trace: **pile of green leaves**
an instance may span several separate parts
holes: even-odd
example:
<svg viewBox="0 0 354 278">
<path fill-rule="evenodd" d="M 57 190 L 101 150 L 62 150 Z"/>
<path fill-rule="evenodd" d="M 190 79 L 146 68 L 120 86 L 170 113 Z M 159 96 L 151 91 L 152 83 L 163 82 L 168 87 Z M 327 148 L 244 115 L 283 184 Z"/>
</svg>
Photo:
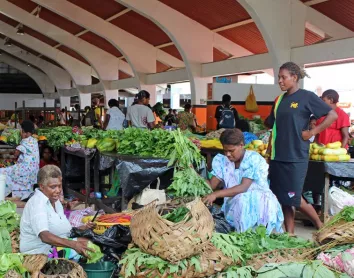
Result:
<svg viewBox="0 0 354 278">
<path fill-rule="evenodd" d="M 323 265 L 321 261 L 310 261 L 306 262 L 274 264 L 267 264 L 257 271 L 256 271 L 250 266 L 238 268 L 239 267 L 230 267 L 225 271 L 212 277 L 214 278 L 251 278 L 255 277 L 260 278 L 282 278 L 287 277 L 310 278 L 345 278 L 349 277 L 348 275 L 332 271 Z"/>
<path fill-rule="evenodd" d="M 143 252 L 138 248 L 130 248 L 123 254 L 123 259 L 118 263 L 125 266 L 124 277 L 127 278 L 131 277 L 137 274 L 137 268 L 139 268 L 139 273 L 143 272 L 150 269 L 154 269 L 158 270 L 161 274 L 165 274 L 164 278 L 165 277 L 172 277 L 175 273 L 179 278 L 182 274 L 188 267 L 193 266 L 197 272 L 201 272 L 202 270 L 200 262 L 198 256 L 194 256 L 187 259 L 183 259 L 176 264 L 173 264 L 158 257 Z M 146 277 L 155 278 L 148 275 Z"/>
<path fill-rule="evenodd" d="M 13 270 L 20 274 L 22 274 L 26 273 L 26 269 L 23 266 L 23 255 L 21 254 L 4 254 L 0 256 L 0 277 L 4 277 L 4 276 L 9 270 Z"/>
<path fill-rule="evenodd" d="M 183 220 L 187 214 L 190 210 L 187 208 L 182 206 L 175 209 L 171 212 L 162 216 L 162 218 L 163 218 L 170 221 L 174 223 L 177 223 Z"/>
<path fill-rule="evenodd" d="M 192 167 L 188 167 L 183 169 L 177 167 L 175 170 L 172 184 L 168 187 L 167 191 L 173 195 L 177 197 L 185 197 L 192 196 L 196 197 L 205 196 L 213 192 L 211 188 L 204 178 L 202 178 Z"/>
<path fill-rule="evenodd" d="M 0 255 L 2 255 L 8 253 L 12 253 L 12 249 L 10 233 L 8 232 L 6 228 L 0 228 Z"/>
<path fill-rule="evenodd" d="M 218 237 L 222 238 L 232 245 L 242 250 L 242 260 L 245 262 L 253 257 L 254 253 L 255 254 L 271 251 L 276 249 L 293 248 L 310 248 L 314 247 L 314 243 L 310 241 L 301 238 L 289 236 L 288 234 L 274 234 L 268 235 L 265 226 L 260 226 L 253 230 L 249 230 L 245 232 L 241 233 L 233 233 L 226 235 L 218 235 Z M 224 252 L 222 248 L 220 250 Z"/>
<path fill-rule="evenodd" d="M 20 216 L 16 211 L 16 204 L 10 201 L 4 201 L 0 202 L 0 228 L 4 228 L 10 233 L 16 229 L 18 229 L 20 225 Z"/>
<path fill-rule="evenodd" d="M 213 245 L 221 251 L 226 256 L 232 258 L 234 262 L 236 262 L 240 260 L 243 260 L 242 256 L 242 252 L 240 248 L 235 244 L 234 239 L 231 235 L 219 233 L 214 233 L 211 241 Z"/>
<path fill-rule="evenodd" d="M 60 127 L 41 129 L 40 128 L 37 132 L 39 136 L 46 136 L 47 138 L 48 145 L 54 149 L 55 150 L 57 150 L 66 145 L 64 144 L 71 140 L 78 140 L 79 135 L 75 133 L 72 132 L 72 127 L 64 126 L 60 126 Z"/>
<path fill-rule="evenodd" d="M 321 229 L 322 230 L 325 228 L 331 227 L 340 221 L 343 220 L 346 222 L 350 222 L 354 221 L 354 206 L 346 206 L 337 214 L 333 217 L 327 222 L 325 224 Z"/>
<path fill-rule="evenodd" d="M 87 247 L 95 251 L 93 252 L 88 252 L 88 257 L 87 264 L 90 264 L 98 262 L 103 256 L 103 252 L 102 254 L 100 247 L 90 241 L 88 241 Z"/>
<path fill-rule="evenodd" d="M 6 131 L 5 129 L 1 135 L 7 137 L 7 143 L 10 145 L 15 145 L 13 146 L 19 145 L 22 139 L 21 137 L 21 133 L 19 129 L 11 128 L 7 128 Z"/>
</svg>

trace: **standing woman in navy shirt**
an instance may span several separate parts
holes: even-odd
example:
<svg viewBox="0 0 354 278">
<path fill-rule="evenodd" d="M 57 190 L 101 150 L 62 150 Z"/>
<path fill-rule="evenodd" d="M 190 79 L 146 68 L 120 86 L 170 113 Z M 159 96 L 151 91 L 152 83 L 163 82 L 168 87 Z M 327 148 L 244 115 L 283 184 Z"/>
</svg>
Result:
<svg viewBox="0 0 354 278">
<path fill-rule="evenodd" d="M 266 120 L 266 126 L 273 128 L 271 142 L 271 157 L 269 173 L 270 183 L 270 188 L 277 197 L 282 207 L 284 216 L 285 228 L 290 234 L 294 234 L 294 230 L 295 208 L 297 208 L 304 214 L 309 217 L 317 229 L 321 227 L 322 223 L 313 207 L 304 200 L 302 193 L 305 178 L 307 173 L 309 157 L 309 147 L 310 143 L 309 139 L 322 131 L 331 125 L 337 118 L 337 113 L 312 92 L 300 89 L 298 84 L 299 80 L 304 78 L 306 74 L 298 65 L 292 62 L 289 62 L 282 65 L 279 71 L 278 82 L 281 89 L 285 93 L 279 96 L 275 101 L 270 115 Z M 318 118 L 325 116 L 324 121 L 313 129 L 309 131 L 309 121 L 311 114 Z"/>
</svg>

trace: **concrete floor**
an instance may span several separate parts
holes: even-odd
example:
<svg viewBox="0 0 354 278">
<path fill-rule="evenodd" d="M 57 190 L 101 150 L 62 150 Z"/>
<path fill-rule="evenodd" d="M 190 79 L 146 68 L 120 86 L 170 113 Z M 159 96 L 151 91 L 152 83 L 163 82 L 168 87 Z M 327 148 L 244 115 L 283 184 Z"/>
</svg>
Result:
<svg viewBox="0 0 354 278">
<path fill-rule="evenodd" d="M 303 225 L 302 221 L 296 221 L 295 224 L 295 233 L 296 235 L 305 239 L 312 240 L 312 233 L 316 231 L 317 230 L 313 227 L 308 227 Z"/>
</svg>

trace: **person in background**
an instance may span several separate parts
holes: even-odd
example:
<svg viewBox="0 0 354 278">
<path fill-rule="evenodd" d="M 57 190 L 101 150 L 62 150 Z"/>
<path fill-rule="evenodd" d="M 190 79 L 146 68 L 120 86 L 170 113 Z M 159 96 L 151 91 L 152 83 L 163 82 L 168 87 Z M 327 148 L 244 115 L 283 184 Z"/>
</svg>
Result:
<svg viewBox="0 0 354 278">
<path fill-rule="evenodd" d="M 309 130 L 313 130 L 316 126 L 316 122 L 317 122 L 316 118 L 312 115 L 310 118 L 309 126 Z M 310 139 L 311 144 L 313 141 L 314 143 L 315 137 L 315 136 L 312 136 Z"/>
<path fill-rule="evenodd" d="M 176 123 L 176 119 L 172 109 L 167 110 L 169 111 L 168 116 L 167 114 L 164 120 L 164 125 L 171 126 Z"/>
<path fill-rule="evenodd" d="M 266 226 L 269 234 L 274 231 L 278 232 L 282 232 L 282 226 L 284 218 L 280 205 L 276 197 L 269 188 L 268 177 L 268 165 L 265 159 L 257 152 L 245 150 L 244 137 L 242 132 L 238 129 L 227 129 L 221 134 L 220 139 L 223 146 L 224 155 L 220 154 L 214 157 L 212 164 L 212 177 L 210 181 L 210 185 L 214 192 L 206 196 L 203 201 L 208 205 L 212 204 L 217 198 L 224 198 L 223 210 L 226 220 L 234 227 L 237 232 L 244 232 L 249 229 L 253 229 L 260 225 Z"/>
<path fill-rule="evenodd" d="M 71 112 L 72 120 L 72 124 L 73 128 L 75 126 L 79 127 L 81 126 L 80 115 L 80 108 L 79 104 L 75 104 L 74 108 L 75 110 Z"/>
<path fill-rule="evenodd" d="M 30 121 L 34 124 L 34 128 L 37 129 L 38 129 L 38 126 L 36 124 L 37 120 L 35 119 L 34 115 L 30 115 L 29 118 Z"/>
<path fill-rule="evenodd" d="M 8 121 L 6 125 L 11 128 L 15 128 L 15 127 L 19 128 L 20 126 L 18 120 L 18 118 L 16 122 L 16 117 L 15 113 L 13 114 L 12 115 L 9 121 Z"/>
<path fill-rule="evenodd" d="M 38 128 L 42 128 L 44 125 L 44 116 L 43 115 L 39 115 L 38 118 L 37 124 Z"/>
<path fill-rule="evenodd" d="M 59 125 L 64 126 L 66 125 L 66 116 L 65 109 L 61 109 L 61 111 L 59 115 Z"/>
<path fill-rule="evenodd" d="M 16 164 L 12 166 L 5 168 L 0 168 L 0 174 L 6 175 L 6 185 L 5 192 L 6 196 L 12 193 L 12 197 L 19 197 L 25 199 L 30 195 L 33 190 L 33 185 L 37 183 L 37 175 L 39 168 L 39 152 L 38 143 L 36 139 L 32 135 L 34 132 L 34 124 L 28 120 L 24 120 L 21 125 L 21 135 L 22 139 L 20 143 L 16 148 L 15 155 L 18 159 Z"/>
<path fill-rule="evenodd" d="M 316 95 L 312 92 L 300 89 L 298 82 L 306 76 L 306 72 L 293 62 L 287 62 L 280 67 L 278 78 L 278 82 L 281 90 L 285 93 L 276 98 L 270 114 L 264 123 L 268 128 L 272 128 L 271 142 L 268 146 L 267 154 L 271 150 L 271 158 L 269 171 L 270 187 L 273 192 L 282 206 L 285 220 L 285 228 L 288 233 L 294 234 L 295 222 L 295 208 L 308 217 L 318 230 L 322 227 L 322 223 L 312 205 L 307 203 L 302 196 L 304 183 L 308 169 L 310 138 L 315 135 L 321 132 L 333 123 L 337 119 L 337 114 Z M 326 116 L 323 122 L 312 130 L 308 130 L 309 126 L 309 121 L 311 114 L 318 118 Z"/>
<path fill-rule="evenodd" d="M 98 98 L 94 98 L 93 101 L 93 105 L 92 110 L 94 111 L 95 119 L 95 123 L 93 125 L 94 127 L 101 128 L 103 126 L 102 117 L 102 113 L 100 105 L 100 99 Z"/>
<path fill-rule="evenodd" d="M 84 113 L 82 115 L 82 123 L 81 121 L 82 126 L 93 126 L 94 118 L 94 113 L 89 114 L 92 110 L 90 106 L 86 106 L 84 109 Z"/>
<path fill-rule="evenodd" d="M 153 129 L 155 125 L 155 118 L 152 111 L 148 106 L 150 99 L 150 95 L 147 91 L 143 90 L 138 93 L 137 98 L 137 102 L 136 104 L 129 107 L 128 108 L 126 119 L 128 121 L 128 125 L 132 127 L 139 128 L 146 128 Z"/>
<path fill-rule="evenodd" d="M 215 117 L 217 121 L 217 129 L 226 128 L 235 128 L 236 126 L 236 122 L 240 119 L 237 110 L 233 107 L 231 105 L 231 97 L 229 94 L 225 94 L 222 98 L 222 105 L 221 105 L 216 108 Z"/>
<path fill-rule="evenodd" d="M 173 114 L 175 117 L 176 120 L 177 118 L 178 114 L 176 109 L 173 109 Z"/>
<path fill-rule="evenodd" d="M 119 104 L 118 100 L 114 99 L 110 99 L 108 102 L 108 105 L 110 108 L 106 114 L 105 121 L 103 127 L 104 130 L 122 130 L 123 128 L 123 123 L 125 119 L 125 115 L 123 113 L 119 108 Z"/>
<path fill-rule="evenodd" d="M 191 111 L 192 107 L 190 103 L 186 103 L 184 107 L 184 111 L 179 112 L 177 118 L 178 128 L 182 130 L 182 131 L 187 130 L 189 130 L 195 133 L 197 125 L 196 121 L 196 117 Z"/>
<path fill-rule="evenodd" d="M 250 132 L 250 125 L 248 121 L 244 120 L 238 120 L 236 124 L 237 128 L 241 130 L 243 132 L 245 143 L 246 145 L 250 143 L 254 140 L 257 140 L 258 138 L 256 135 Z"/>
<path fill-rule="evenodd" d="M 332 108 L 336 112 L 338 116 L 337 120 L 332 123 L 329 127 L 317 135 L 316 140 L 318 143 L 326 145 L 326 144 L 336 142 L 338 141 L 342 143 L 342 148 L 348 148 L 349 134 L 350 121 L 349 116 L 340 108 L 336 106 L 339 101 L 339 94 L 334 90 L 326 90 L 322 95 L 322 100 Z M 325 120 L 324 116 L 317 121 L 316 125 L 320 124 Z"/>
<path fill-rule="evenodd" d="M 52 148 L 48 146 L 44 146 L 41 151 L 41 158 L 39 166 L 40 169 L 47 165 L 54 165 L 59 166 L 58 163 L 58 161 L 54 159 L 54 152 L 53 148 Z"/>
</svg>

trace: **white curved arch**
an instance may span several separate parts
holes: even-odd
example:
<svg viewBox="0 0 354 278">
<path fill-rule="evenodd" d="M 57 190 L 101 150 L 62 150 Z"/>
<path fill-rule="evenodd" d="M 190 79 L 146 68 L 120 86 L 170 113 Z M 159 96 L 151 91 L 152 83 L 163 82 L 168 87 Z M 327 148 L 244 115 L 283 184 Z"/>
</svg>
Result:
<svg viewBox="0 0 354 278">
<path fill-rule="evenodd" d="M 54 93 L 55 91 L 55 87 L 53 83 L 46 74 L 34 68 L 28 66 L 22 62 L 11 57 L 4 53 L 0 56 L 0 62 L 3 62 L 17 69 L 26 74 L 33 79 L 41 90 L 42 94 L 49 93 Z"/>
</svg>

